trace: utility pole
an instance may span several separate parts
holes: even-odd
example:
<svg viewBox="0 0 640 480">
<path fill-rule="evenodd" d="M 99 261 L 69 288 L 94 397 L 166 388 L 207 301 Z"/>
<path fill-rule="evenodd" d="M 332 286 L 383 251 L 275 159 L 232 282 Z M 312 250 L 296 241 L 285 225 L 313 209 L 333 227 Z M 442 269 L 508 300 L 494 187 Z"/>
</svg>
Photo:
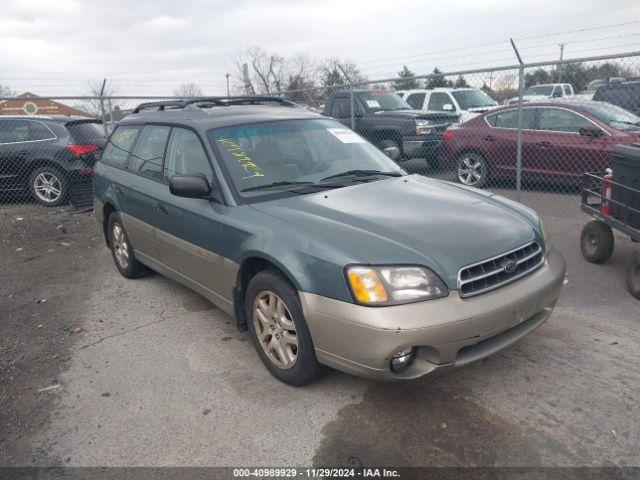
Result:
<svg viewBox="0 0 640 480">
<path fill-rule="evenodd" d="M 230 97 L 230 84 L 229 82 L 230 74 L 228 73 L 225 74 L 226 79 L 227 95 L 227 97 Z"/>
<path fill-rule="evenodd" d="M 562 63 L 565 44 L 565 43 L 561 43 L 559 44 L 560 50 L 560 57 L 559 59 Z M 558 67 L 558 82 L 561 82 L 562 80 L 562 64 L 559 64 Z"/>
</svg>

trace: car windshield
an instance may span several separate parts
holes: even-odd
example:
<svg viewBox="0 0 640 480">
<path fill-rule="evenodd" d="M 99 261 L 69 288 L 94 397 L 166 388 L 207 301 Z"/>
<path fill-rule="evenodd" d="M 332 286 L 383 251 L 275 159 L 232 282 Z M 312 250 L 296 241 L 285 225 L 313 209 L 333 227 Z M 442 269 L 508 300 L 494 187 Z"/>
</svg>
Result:
<svg viewBox="0 0 640 480">
<path fill-rule="evenodd" d="M 407 109 L 411 110 L 413 108 L 395 93 L 382 91 L 374 91 L 370 92 L 362 92 L 358 93 L 359 98 L 369 110 L 374 111 L 403 110 Z"/>
<path fill-rule="evenodd" d="M 242 125 L 212 130 L 209 134 L 236 191 L 239 196 L 248 200 L 267 196 L 312 193 L 325 189 L 347 186 L 357 182 L 370 181 L 405 174 L 402 170 L 386 155 L 367 141 L 340 123 L 327 119 L 277 121 Z"/>
<path fill-rule="evenodd" d="M 622 108 L 612 104 L 604 102 L 595 102 L 591 104 L 580 105 L 584 110 L 602 122 L 610 126 L 619 130 L 640 130 L 640 118 L 632 113 Z"/>
<path fill-rule="evenodd" d="M 528 88 L 524 91 L 524 95 L 530 95 L 549 96 L 552 94 L 554 86 L 552 85 L 540 85 L 534 86 Z"/>
<path fill-rule="evenodd" d="M 473 108 L 497 106 L 499 104 L 482 90 L 462 90 L 458 91 L 452 91 L 452 94 L 462 110 Z"/>
</svg>

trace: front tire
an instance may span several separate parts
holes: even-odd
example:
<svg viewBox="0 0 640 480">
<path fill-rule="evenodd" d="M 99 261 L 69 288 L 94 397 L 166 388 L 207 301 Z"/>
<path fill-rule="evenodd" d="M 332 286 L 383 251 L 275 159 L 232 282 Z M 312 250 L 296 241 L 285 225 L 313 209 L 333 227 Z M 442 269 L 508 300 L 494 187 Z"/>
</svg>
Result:
<svg viewBox="0 0 640 480">
<path fill-rule="evenodd" d="M 584 257 L 589 262 L 598 264 L 604 262 L 610 258 L 614 249 L 614 237 L 611 227 L 600 221 L 594 220 L 585 225 L 581 234 L 581 250 Z"/>
<path fill-rule="evenodd" d="M 148 272 L 148 268 L 136 260 L 134 251 L 119 214 L 114 211 L 108 218 L 109 246 L 114 262 L 120 274 L 129 279 L 137 278 Z"/>
<path fill-rule="evenodd" d="M 317 360 L 311 336 L 305 321 L 297 291 L 281 273 L 271 270 L 264 270 L 255 275 L 249 283 L 245 300 L 246 323 L 258 355 L 265 366 L 274 377 L 283 382 L 293 386 L 301 386 L 309 383 L 322 373 L 323 368 Z"/>
<path fill-rule="evenodd" d="M 31 174 L 29 180 L 29 187 L 32 195 L 37 202 L 43 205 L 51 207 L 62 205 L 66 201 L 68 194 L 68 182 L 62 171 L 57 168 L 49 166 L 36 168 Z"/>
<path fill-rule="evenodd" d="M 456 180 L 460 183 L 470 187 L 482 188 L 486 186 L 489 180 L 489 169 L 486 161 L 480 154 L 473 152 L 467 152 L 459 156 L 456 163 Z"/>
<path fill-rule="evenodd" d="M 398 151 L 401 153 L 399 161 L 403 158 L 403 154 L 402 149 L 399 142 L 393 139 L 381 139 L 377 144 L 378 148 L 382 151 L 387 148 L 392 147 L 398 148 Z"/>
<path fill-rule="evenodd" d="M 627 265 L 625 274 L 627 287 L 628 290 L 635 298 L 640 299 L 640 252 L 636 251 L 631 254 Z"/>
</svg>

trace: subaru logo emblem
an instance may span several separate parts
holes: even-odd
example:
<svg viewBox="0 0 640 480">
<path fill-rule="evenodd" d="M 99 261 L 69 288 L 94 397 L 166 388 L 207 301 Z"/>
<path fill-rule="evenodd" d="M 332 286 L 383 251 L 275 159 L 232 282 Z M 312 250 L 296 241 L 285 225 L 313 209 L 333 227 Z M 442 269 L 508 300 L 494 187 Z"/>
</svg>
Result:
<svg viewBox="0 0 640 480">
<path fill-rule="evenodd" d="M 516 270 L 517 269 L 517 265 L 516 261 L 512 260 L 507 260 L 509 261 L 506 261 L 503 268 L 505 273 L 509 274 L 513 274 Z"/>
</svg>

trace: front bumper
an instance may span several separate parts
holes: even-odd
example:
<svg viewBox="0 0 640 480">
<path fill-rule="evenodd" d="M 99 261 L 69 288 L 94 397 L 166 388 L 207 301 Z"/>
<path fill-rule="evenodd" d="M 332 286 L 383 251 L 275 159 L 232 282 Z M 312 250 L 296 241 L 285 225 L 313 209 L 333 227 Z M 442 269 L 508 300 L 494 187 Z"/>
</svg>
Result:
<svg viewBox="0 0 640 480">
<path fill-rule="evenodd" d="M 366 307 L 304 292 L 300 293 L 301 302 L 319 361 L 334 368 L 357 375 L 383 379 L 406 379 L 420 377 L 440 367 L 463 365 L 490 355 L 508 346 L 540 326 L 551 315 L 563 284 L 566 268 L 565 259 L 555 250 L 551 250 L 540 268 L 521 279 L 490 292 L 473 297 L 461 298 L 455 290 L 447 298 L 411 304 L 387 307 Z M 408 369 L 398 375 L 389 368 L 391 356 L 405 347 L 417 347 L 417 358 Z"/>
<path fill-rule="evenodd" d="M 402 150 L 404 158 L 423 158 L 437 155 L 438 147 L 441 141 L 440 138 L 435 139 L 427 137 L 411 137 L 402 141 Z"/>
</svg>

